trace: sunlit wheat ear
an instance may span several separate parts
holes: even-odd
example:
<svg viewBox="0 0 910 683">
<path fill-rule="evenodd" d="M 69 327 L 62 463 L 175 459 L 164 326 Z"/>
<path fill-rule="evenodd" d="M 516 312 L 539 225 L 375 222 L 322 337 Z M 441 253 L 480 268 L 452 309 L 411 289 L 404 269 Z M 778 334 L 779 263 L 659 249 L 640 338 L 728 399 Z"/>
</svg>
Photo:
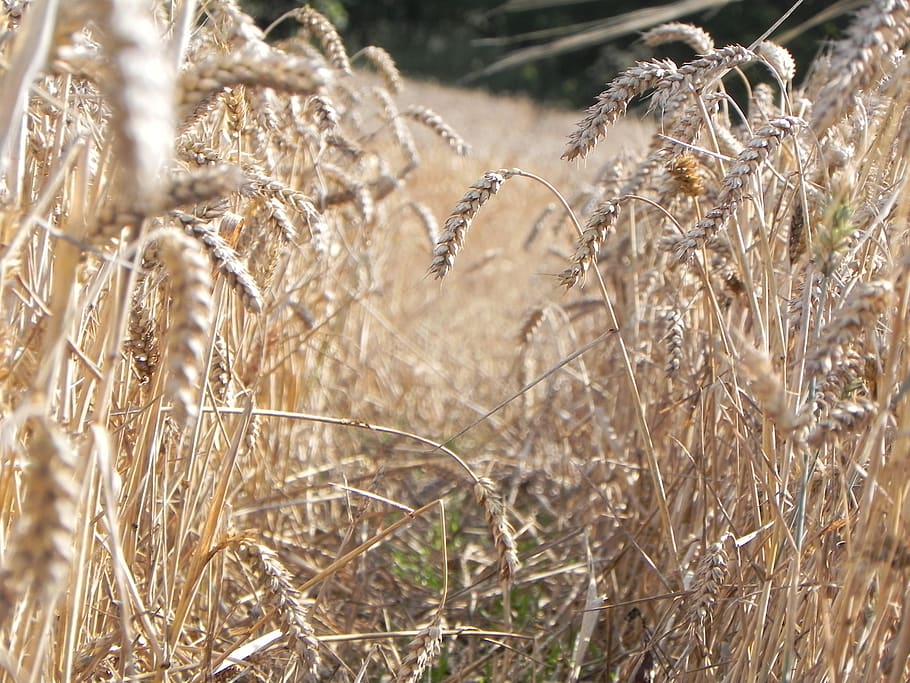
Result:
<svg viewBox="0 0 910 683">
<path fill-rule="evenodd" d="M 820 140 L 831 126 L 854 106 L 853 95 L 873 84 L 882 74 L 882 70 L 889 62 L 890 55 L 904 47 L 910 35 L 910 5 L 904 0 L 874 0 L 858 12 L 844 39 L 834 44 L 828 68 L 820 70 L 810 85 L 820 85 L 814 100 L 810 125 Z"/>
<path fill-rule="evenodd" d="M 146 260 L 160 263 L 168 277 L 170 322 L 167 331 L 167 340 L 165 398 L 173 404 L 173 415 L 178 424 L 189 427 L 198 416 L 202 371 L 204 366 L 213 307 L 212 303 L 210 267 L 199 243 L 180 230 L 167 228 L 154 232 L 145 253 Z"/>
<path fill-rule="evenodd" d="M 337 110 L 331 100 L 327 97 L 320 95 L 315 95 L 308 99 L 305 111 L 309 114 L 319 131 L 325 133 L 335 130 L 339 122 L 339 116 Z"/>
<path fill-rule="evenodd" d="M 185 212 L 175 211 L 171 214 L 183 225 L 187 233 L 199 241 L 205 248 L 215 266 L 231 287 L 238 295 L 246 308 L 253 313 L 260 313 L 263 308 L 263 298 L 258 286 L 250 273 L 235 251 L 221 236 L 218 230 L 212 223 Z"/>
<path fill-rule="evenodd" d="M 269 87 L 279 91 L 301 94 L 318 94 L 329 81 L 332 75 L 320 61 L 282 53 L 263 44 L 251 44 L 241 50 L 225 55 L 213 55 L 192 63 L 181 73 L 178 82 L 178 104 L 182 117 L 191 116 L 195 108 L 227 86 L 244 85 L 251 87 Z"/>
<path fill-rule="evenodd" d="M 329 245 L 328 227 L 325 219 L 308 196 L 278 180 L 267 175 L 257 168 L 246 168 L 246 174 L 247 178 L 242 189 L 242 194 L 266 200 L 273 199 L 290 208 L 303 218 L 311 234 L 313 248 L 318 255 L 323 255 L 327 252 Z"/>
<path fill-rule="evenodd" d="M 294 12 L 294 16 L 307 33 L 318 40 L 330 63 L 337 69 L 347 74 L 351 73 L 350 61 L 341 38 L 334 26 L 325 16 L 308 5 Z"/>
<path fill-rule="evenodd" d="M 434 248 L 439 236 L 439 225 L 438 221 L 431 210 L 425 204 L 416 201 L 412 201 L 407 204 L 419 220 L 431 249 Z"/>
<path fill-rule="evenodd" d="M 397 673 L 395 679 L 396 683 L 419 683 L 427 669 L 435 662 L 441 652 L 442 640 L 442 631 L 439 614 L 438 613 L 431 623 L 419 631 L 408 647 L 408 652 Z"/>
<path fill-rule="evenodd" d="M 562 271 L 559 277 L 561 285 L 569 289 L 583 282 L 590 267 L 595 263 L 597 256 L 610 232 L 614 229 L 620 213 L 620 201 L 616 199 L 610 199 L 600 204 L 588 220 L 586 224 L 568 268 Z"/>
<path fill-rule="evenodd" d="M 666 332 L 663 338 L 666 359 L 665 372 L 668 376 L 672 376 L 676 374 L 680 367 L 682 358 L 682 349 L 686 327 L 685 326 L 685 320 L 681 312 L 675 309 L 671 309 L 664 316 L 664 321 Z"/>
<path fill-rule="evenodd" d="M 141 213 L 153 211 L 163 197 L 162 170 L 173 155 L 175 80 L 173 61 L 166 58 L 166 42 L 154 20 L 150 3 L 140 0 L 99 0 L 95 2 L 61 3 L 62 13 L 82 13 L 81 19 L 90 19 L 98 27 L 97 36 L 108 59 L 106 73 L 98 84 L 110 106 L 110 124 L 118 167 L 114 195 L 118 204 Z"/>
<path fill-rule="evenodd" d="M 470 147 L 458 133 L 453 129 L 434 111 L 426 107 L 418 105 L 411 105 L 405 110 L 404 115 L 426 126 L 443 140 L 460 156 L 467 156 L 470 152 Z"/>
<path fill-rule="evenodd" d="M 714 39 L 704 29 L 688 23 L 670 22 L 651 29 L 642 34 L 642 41 L 649 46 L 655 46 L 672 42 L 682 42 L 686 44 L 699 54 L 704 54 L 712 51 L 715 47 Z"/>
<path fill-rule="evenodd" d="M 400 73 L 394 60 L 386 50 L 377 46 L 368 46 L 359 53 L 367 59 L 381 76 L 389 92 L 393 94 L 398 94 L 402 88 L 402 81 Z"/>
<path fill-rule="evenodd" d="M 718 195 L 716 204 L 694 228 L 681 237 L 675 237 L 668 240 L 662 240 L 662 246 L 673 250 L 681 260 L 687 259 L 694 250 L 708 241 L 724 228 L 729 218 L 735 211 L 743 197 L 746 185 L 762 163 L 779 147 L 784 137 L 788 135 L 794 135 L 807 124 L 798 117 L 785 116 L 771 121 L 767 126 L 758 131 L 738 157 L 736 162 L 724 178 L 721 191 Z"/>
<path fill-rule="evenodd" d="M 561 157 L 570 161 L 587 155 L 619 117 L 623 115 L 632 99 L 656 87 L 658 83 L 677 68 L 671 60 L 659 61 L 641 62 L 623 72 L 608 85 L 607 89 L 598 96 L 595 103 L 587 109 L 585 117 L 569 136 L 569 145 Z"/>
<path fill-rule="evenodd" d="M 728 574 L 728 556 L 724 546 L 730 536 L 726 536 L 719 541 L 708 546 L 705 550 L 692 577 L 691 589 L 685 600 L 688 623 L 701 624 L 710 620 L 722 586 Z"/>
<path fill-rule="evenodd" d="M 493 481 L 485 477 L 478 480 L 474 486 L 475 498 L 484 510 L 486 522 L 494 541 L 497 551 L 499 563 L 499 579 L 506 587 L 510 586 L 520 565 L 517 553 L 517 546 L 512 527 L 508 520 L 506 506 Z"/>
<path fill-rule="evenodd" d="M 152 379 L 160 361 L 160 348 L 157 322 L 152 316 L 146 301 L 143 276 L 137 283 L 131 306 L 127 341 L 126 346 L 131 355 L 134 371 L 139 384 L 146 384 Z"/>
<path fill-rule="evenodd" d="M 168 185 L 168 206 L 173 208 L 180 207 L 187 207 L 213 201 L 240 190 L 245 179 L 243 172 L 237 166 L 226 164 L 219 164 L 206 166 L 188 173 L 179 173 L 172 176 Z"/>
<path fill-rule="evenodd" d="M 488 171 L 483 177 L 473 184 L 455 207 L 445 223 L 433 252 L 433 258 L 429 271 L 437 279 L 443 279 L 454 266 L 455 258 L 464 245 L 466 234 L 480 207 L 498 192 L 504 181 L 513 175 L 509 170 Z"/>
<path fill-rule="evenodd" d="M 286 632 L 294 641 L 297 652 L 311 676 L 315 676 L 319 662 L 318 643 L 306 609 L 303 604 L 303 597 L 293 584 L 292 577 L 274 551 L 263 544 L 244 539 L 236 544 L 238 553 L 249 567 L 263 589 L 267 591 L 269 599 L 275 604 L 281 622 Z"/>
<path fill-rule="evenodd" d="M 235 0 L 217 0 L 219 1 L 206 3 L 205 8 L 209 16 L 213 19 L 219 38 L 230 44 L 230 46 L 236 48 L 252 42 L 261 42 L 265 39 L 262 30 L 257 27 L 254 19 L 248 14 L 242 11 Z"/>
<path fill-rule="evenodd" d="M 785 85 L 792 81 L 796 74 L 796 63 L 791 53 L 784 47 L 771 41 L 763 41 L 756 46 L 755 51 L 778 75 Z"/>
<path fill-rule="evenodd" d="M 401 150 L 406 162 L 406 166 L 401 173 L 402 177 L 417 167 L 421 161 L 411 132 L 403 120 L 398 108 L 387 91 L 380 87 L 375 87 L 370 91 L 382 106 L 384 115 L 390 126 L 396 142 Z"/>
<path fill-rule="evenodd" d="M 843 437 L 860 433 L 876 414 L 877 410 L 876 404 L 863 396 L 837 402 L 825 415 L 821 417 L 806 438 L 808 445 L 814 448 L 819 448 L 824 445 L 835 443 Z"/>
<path fill-rule="evenodd" d="M 72 446 L 56 426 L 45 417 L 30 419 L 26 424 L 30 433 L 26 438 L 22 506 L 21 515 L 9 539 L 0 576 L 0 625 L 4 624 L 24 592 L 30 588 L 36 593 L 36 598 L 49 608 L 58 590 L 63 589 L 73 556 L 73 537 L 75 523 L 77 488 L 74 482 L 75 460 Z"/>
<path fill-rule="evenodd" d="M 823 375 L 830 372 L 834 364 L 843 358 L 850 345 L 874 329 L 880 316 L 888 310 L 894 298 L 894 287 L 889 281 L 879 280 L 858 284 L 852 291 L 833 319 L 821 332 L 814 349 L 810 354 L 806 363 L 807 370 L 814 375 Z"/>
<path fill-rule="evenodd" d="M 772 366 L 771 361 L 767 354 L 743 344 L 739 351 L 741 359 L 739 368 L 746 377 L 754 399 L 764 414 L 778 429 L 781 435 L 785 437 L 791 435 L 805 425 L 807 415 L 799 415 L 790 407 L 782 379 Z"/>
</svg>

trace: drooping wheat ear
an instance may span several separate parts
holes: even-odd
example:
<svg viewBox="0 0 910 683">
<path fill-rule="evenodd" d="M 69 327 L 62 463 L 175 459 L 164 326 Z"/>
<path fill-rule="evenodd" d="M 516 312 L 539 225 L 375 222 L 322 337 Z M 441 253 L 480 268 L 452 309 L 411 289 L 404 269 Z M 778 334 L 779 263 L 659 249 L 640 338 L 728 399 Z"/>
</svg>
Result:
<svg viewBox="0 0 910 683">
<path fill-rule="evenodd" d="M 569 289 L 584 281 L 588 269 L 594 264 L 599 253 L 610 232 L 615 226 L 620 213 L 620 200 L 614 198 L 601 203 L 587 221 L 569 266 L 559 276 L 560 284 Z"/>
<path fill-rule="evenodd" d="M 316 675 L 319 660 L 318 643 L 306 609 L 303 604 L 303 597 L 294 585 L 291 576 L 275 552 L 263 544 L 248 539 L 244 539 L 237 543 L 237 551 L 241 558 L 247 562 L 277 608 L 280 620 L 289 636 L 294 639 L 298 654 L 312 676 Z"/>
<path fill-rule="evenodd" d="M 418 631 L 414 639 L 409 643 L 408 652 L 397 673 L 395 679 L 396 683 L 420 683 L 424 673 L 435 661 L 441 652 L 442 640 L 442 632 L 440 616 L 438 612 L 433 620 L 425 627 Z"/>
<path fill-rule="evenodd" d="M 434 248 L 439 236 L 439 224 L 432 212 L 425 204 L 415 201 L 410 201 L 408 205 L 419 219 L 431 249 Z"/>
<path fill-rule="evenodd" d="M 346 74 L 351 74 L 350 61 L 341 38 L 334 26 L 325 16 L 308 5 L 294 12 L 294 16 L 303 27 L 307 34 L 317 39 L 329 61 L 333 66 Z"/>
<path fill-rule="evenodd" d="M 213 20 L 219 37 L 233 47 L 240 47 L 252 42 L 264 42 L 264 33 L 256 24 L 254 19 L 248 14 L 242 11 L 235 0 L 217 0 L 219 1 L 206 3 L 206 11 Z"/>
<path fill-rule="evenodd" d="M 192 139 L 187 136 L 179 141 L 177 154 L 180 159 L 198 166 L 212 166 L 223 163 L 223 158 L 222 154 L 202 140 L 196 139 Z"/>
<path fill-rule="evenodd" d="M 805 424 L 805 415 L 798 415 L 790 406 L 783 382 L 780 376 L 774 369 L 770 359 L 766 353 L 743 344 L 740 350 L 740 369 L 747 379 L 755 401 L 762 410 L 763 414 L 777 427 L 781 436 L 786 437 L 792 434 Z"/>
<path fill-rule="evenodd" d="M 668 241 L 664 246 L 671 246 L 681 260 L 687 259 L 695 249 L 709 240 L 724 228 L 731 214 L 735 212 L 744 194 L 744 188 L 750 177 L 754 175 L 759 167 L 779 146 L 786 135 L 794 135 L 807 124 L 798 117 L 786 116 L 770 121 L 768 125 L 757 132 L 737 158 L 736 162 L 724 178 L 721 191 L 717 198 L 717 205 L 691 230 L 681 237 Z"/>
<path fill-rule="evenodd" d="M 819 448 L 825 444 L 833 443 L 844 435 L 857 434 L 868 424 L 877 411 L 876 404 L 864 397 L 856 397 L 840 401 L 829 409 L 827 414 L 821 417 L 808 435 L 807 440 L 808 445 L 814 448 Z"/>
<path fill-rule="evenodd" d="M 569 161 L 586 156 L 606 133 L 607 128 L 613 125 L 618 118 L 623 115 L 632 99 L 656 87 L 667 75 L 676 71 L 676 64 L 669 60 L 656 60 L 647 62 L 641 62 L 625 71 L 609 83 L 607 89 L 597 96 L 595 103 L 586 110 L 586 116 L 569 136 L 569 145 L 561 157 Z"/>
<path fill-rule="evenodd" d="M 893 285 L 887 280 L 877 280 L 859 284 L 855 287 L 835 316 L 822 331 L 814 349 L 810 354 L 806 362 L 807 371 L 816 376 L 829 373 L 834 365 L 842 359 L 850 345 L 874 329 L 880 316 L 888 309 L 894 297 Z"/>
<path fill-rule="evenodd" d="M 185 207 L 210 202 L 239 191 L 243 185 L 245 178 L 243 173 L 239 167 L 228 164 L 221 164 L 196 169 L 191 172 L 175 174 L 170 180 L 168 187 L 168 199 L 170 207 Z"/>
<path fill-rule="evenodd" d="M 666 357 L 665 372 L 668 376 L 672 376 L 676 374 L 681 364 L 682 356 L 682 349 L 685 331 L 685 321 L 682 313 L 674 308 L 668 311 L 664 316 L 664 321 L 666 329 L 663 339 Z"/>
<path fill-rule="evenodd" d="M 520 347 L 524 348 L 528 346 L 542 325 L 548 306 L 538 306 L 531 310 L 526 316 L 521 326 L 517 337 Z"/>
<path fill-rule="evenodd" d="M 335 107 L 329 98 L 321 95 L 316 95 L 308 98 L 305 110 L 311 118 L 320 132 L 325 133 L 336 129 L 339 122 L 339 116 Z"/>
<path fill-rule="evenodd" d="M 793 80 L 796 74 L 796 63 L 791 53 L 784 47 L 771 41 L 763 41 L 756 46 L 755 51 L 776 73 L 785 85 Z"/>
<path fill-rule="evenodd" d="M 251 87 L 269 87 L 279 91 L 303 94 L 317 94 L 331 80 L 331 74 L 320 61 L 282 53 L 263 44 L 252 43 L 246 47 L 226 55 L 215 55 L 201 59 L 190 64 L 179 76 L 178 101 L 182 116 L 190 116 L 195 108 L 227 86 L 244 85 Z"/>
<path fill-rule="evenodd" d="M 819 85 L 814 101 L 810 125 L 818 138 L 822 139 L 830 126 L 845 114 L 847 107 L 853 107 L 853 95 L 867 88 L 879 78 L 892 53 L 904 46 L 910 36 L 910 4 L 905 0 L 875 0 L 857 13 L 844 39 L 835 44 L 830 57 L 828 68 L 820 71 L 810 85 Z"/>
<path fill-rule="evenodd" d="M 467 156 L 470 152 L 470 147 L 458 133 L 452 128 L 434 111 L 426 107 L 418 105 L 411 105 L 405 110 L 404 115 L 428 127 L 441 138 L 460 156 Z"/>
<path fill-rule="evenodd" d="M 265 200 L 265 215 L 266 219 L 273 227 L 275 231 L 285 243 L 293 243 L 297 237 L 297 231 L 287 213 L 282 203 L 273 198 Z"/>
<path fill-rule="evenodd" d="M 703 54 L 713 51 L 715 47 L 713 39 L 705 30 L 692 24 L 675 22 L 670 22 L 658 26 L 645 32 L 642 36 L 643 42 L 651 47 L 672 42 L 682 42 L 688 45 L 698 54 Z"/>
<path fill-rule="evenodd" d="M 261 293 L 255 281 L 235 251 L 220 235 L 218 229 L 209 222 L 193 215 L 175 210 L 172 215 L 182 224 L 186 232 L 202 244 L 216 267 L 234 291 L 240 296 L 245 308 L 254 313 L 260 313 L 264 307 Z"/>
<path fill-rule="evenodd" d="M 270 177 L 257 168 L 246 168 L 247 181 L 241 190 L 244 195 L 266 199 L 272 198 L 291 208 L 303 218 L 311 234 L 312 243 L 316 253 L 321 255 L 326 253 L 328 249 L 328 241 L 327 226 L 325 220 L 312 201 L 308 196 L 278 180 Z"/>
<path fill-rule="evenodd" d="M 695 570 L 690 591 L 686 599 L 687 614 L 689 623 L 696 624 L 702 624 L 710 620 L 721 588 L 727 576 L 729 559 L 725 548 L 725 544 L 730 536 L 726 534 L 721 540 L 708 546 L 705 550 Z"/>
<path fill-rule="evenodd" d="M 433 258 L 429 271 L 437 279 L 443 279 L 454 265 L 455 258 L 463 247 L 466 234 L 477 212 L 500 188 L 505 180 L 512 176 L 508 170 L 488 171 L 483 177 L 473 184 L 455 207 L 445 223 L 441 234 L 433 251 Z"/>
<path fill-rule="evenodd" d="M 498 553 L 499 569 L 499 579 L 506 587 L 510 586 L 520 565 L 517 553 L 517 546 L 514 535 L 514 531 L 508 520 L 506 506 L 493 481 L 483 476 L 475 483 L 474 488 L 475 499 L 483 507 L 487 524 L 492 536 Z"/>
<path fill-rule="evenodd" d="M 403 176 L 419 166 L 420 158 L 414 140 L 409 129 L 405 124 L 397 107 L 388 92 L 384 88 L 376 87 L 370 90 L 382 106 L 385 117 L 391 126 L 393 135 L 405 158 L 406 166 L 402 172 Z"/>
<path fill-rule="evenodd" d="M 394 60 L 386 50 L 377 46 L 367 46 L 361 50 L 358 54 L 362 54 L 373 66 L 382 77 L 387 89 L 393 94 L 399 94 L 402 88 L 402 81 L 400 73 Z"/>
<path fill-rule="evenodd" d="M 26 438 L 26 454 L 21 515 L 9 539 L 0 577 L 0 626 L 6 622 L 22 594 L 31 587 L 38 594 L 37 600 L 51 610 L 57 591 L 64 588 L 73 555 L 73 535 L 75 527 L 77 488 L 74 482 L 75 460 L 72 446 L 58 428 L 45 417 L 29 419 L 26 424 L 30 431 Z"/>
<path fill-rule="evenodd" d="M 167 343 L 165 396 L 173 405 L 173 415 L 178 424 L 189 427 L 198 414 L 201 371 L 204 366 L 212 309 L 210 266 L 198 242 L 179 229 L 165 228 L 154 232 L 145 253 L 146 260 L 160 263 L 167 274 L 170 293 L 170 320 Z"/>
<path fill-rule="evenodd" d="M 111 108 L 110 124 L 118 167 L 113 194 L 118 205 L 130 207 L 138 213 L 150 213 L 156 210 L 164 192 L 161 171 L 172 158 L 175 133 L 174 107 L 175 91 L 175 76 L 173 64 L 165 55 L 166 44 L 152 14 L 151 4 L 142 0 L 100 0 L 92 3 L 63 3 L 60 11 L 79 13 L 82 20 L 89 19 L 98 27 L 97 37 L 108 60 L 108 70 L 98 84 Z"/>
</svg>

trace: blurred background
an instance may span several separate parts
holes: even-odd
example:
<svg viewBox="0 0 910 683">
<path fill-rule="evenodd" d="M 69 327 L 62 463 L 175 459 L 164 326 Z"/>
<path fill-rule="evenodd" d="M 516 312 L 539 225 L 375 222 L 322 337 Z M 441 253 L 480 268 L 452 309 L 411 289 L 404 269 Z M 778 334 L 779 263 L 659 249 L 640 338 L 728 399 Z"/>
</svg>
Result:
<svg viewBox="0 0 910 683">
<path fill-rule="evenodd" d="M 839 36 L 853 11 L 864 3 L 859 0 L 752 1 L 748 0 L 680 0 L 670 3 L 645 3 L 628 0 L 459 0 L 315 0 L 310 4 L 332 20 L 344 36 L 349 54 L 366 45 L 380 45 L 390 52 L 405 75 L 434 79 L 443 83 L 477 86 L 496 93 L 523 94 L 548 104 L 576 108 L 588 105 L 604 84 L 636 60 L 654 57 L 655 51 L 639 41 L 640 32 L 665 21 L 688 21 L 707 29 L 719 46 L 731 43 L 748 45 L 759 38 L 792 8 L 793 12 L 770 37 L 792 51 L 798 65 L 809 65 L 821 45 Z M 294 0 L 246 0 L 242 4 L 264 27 L 301 3 Z M 659 56 L 682 62 L 693 58 L 685 46 L 661 46 Z M 293 21 L 277 23 L 271 35 L 277 39 L 296 28 Z"/>
</svg>

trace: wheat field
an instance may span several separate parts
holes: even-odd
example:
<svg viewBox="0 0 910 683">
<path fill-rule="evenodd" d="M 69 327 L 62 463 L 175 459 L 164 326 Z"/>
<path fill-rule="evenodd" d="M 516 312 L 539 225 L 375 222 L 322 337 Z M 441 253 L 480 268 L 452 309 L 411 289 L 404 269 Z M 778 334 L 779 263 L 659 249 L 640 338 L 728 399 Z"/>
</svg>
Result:
<svg viewBox="0 0 910 683">
<path fill-rule="evenodd" d="M 875 0 L 856 14 L 842 39 L 823 48 L 802 81 L 787 49 L 771 41 L 724 46 L 690 23 L 658 25 L 643 36 L 655 56 L 614 75 L 584 114 L 404 79 L 380 45 L 350 53 L 327 17 L 306 5 L 284 16 L 295 36 L 276 43 L 232 0 L 38 0 L 4 3 L 0 90 L 0 679 L 16 683 L 88 681 L 284 682 L 439 681 L 910 681 L 910 511 L 907 192 L 910 7 L 905 0 Z M 678 64 L 660 57 L 670 40 L 690 46 L 692 60 Z"/>
</svg>

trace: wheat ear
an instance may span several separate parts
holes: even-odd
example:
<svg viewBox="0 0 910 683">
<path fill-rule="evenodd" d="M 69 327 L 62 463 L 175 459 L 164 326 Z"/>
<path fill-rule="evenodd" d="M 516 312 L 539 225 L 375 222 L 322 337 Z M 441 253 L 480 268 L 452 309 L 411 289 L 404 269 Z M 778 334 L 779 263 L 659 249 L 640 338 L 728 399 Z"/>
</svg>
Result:
<svg viewBox="0 0 910 683">
<path fill-rule="evenodd" d="M 509 170 L 488 171 L 483 177 L 471 185 L 468 191 L 457 204 L 443 226 L 442 232 L 433 251 L 433 258 L 429 272 L 437 279 L 443 279 L 454 265 L 455 258 L 463 247 L 466 234 L 480 207 L 498 192 L 504 181 L 513 175 Z"/>
<path fill-rule="evenodd" d="M 475 498 L 484 510 L 486 521 L 494 541 L 497 551 L 499 563 L 499 579 L 506 587 L 510 586 L 520 565 L 517 553 L 517 546 L 513 529 L 508 520 L 506 506 L 494 483 L 489 478 L 483 477 L 475 481 L 474 490 Z"/>
<path fill-rule="evenodd" d="M 197 242 L 181 231 L 167 228 L 153 233 L 145 255 L 148 260 L 159 262 L 167 273 L 171 295 L 170 307 L 171 323 L 168 332 L 166 366 L 165 396 L 172 402 L 175 421 L 188 427 L 198 415 L 198 408 L 201 373 L 205 360 L 212 308 L 210 267 Z"/>
</svg>

